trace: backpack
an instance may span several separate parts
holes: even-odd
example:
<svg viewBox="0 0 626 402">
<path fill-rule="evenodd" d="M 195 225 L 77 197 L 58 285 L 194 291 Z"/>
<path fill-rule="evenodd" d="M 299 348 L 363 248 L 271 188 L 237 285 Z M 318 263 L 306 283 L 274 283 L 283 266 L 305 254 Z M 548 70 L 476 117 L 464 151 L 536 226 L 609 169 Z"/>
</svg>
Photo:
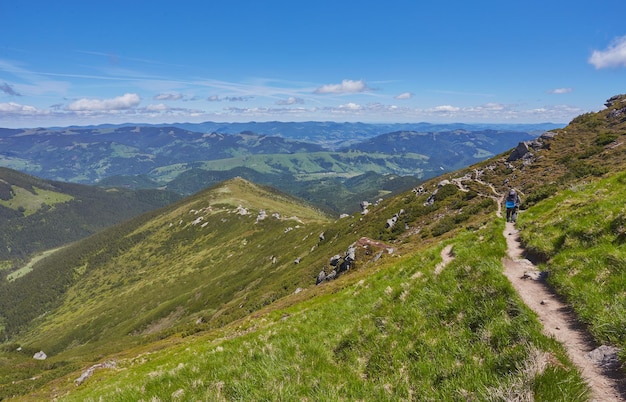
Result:
<svg viewBox="0 0 626 402">
<path fill-rule="evenodd" d="M 516 205 L 516 199 L 517 199 L 516 195 L 517 195 L 515 191 L 513 190 L 511 190 L 508 195 L 506 199 L 505 204 L 506 208 L 514 208 Z"/>
</svg>

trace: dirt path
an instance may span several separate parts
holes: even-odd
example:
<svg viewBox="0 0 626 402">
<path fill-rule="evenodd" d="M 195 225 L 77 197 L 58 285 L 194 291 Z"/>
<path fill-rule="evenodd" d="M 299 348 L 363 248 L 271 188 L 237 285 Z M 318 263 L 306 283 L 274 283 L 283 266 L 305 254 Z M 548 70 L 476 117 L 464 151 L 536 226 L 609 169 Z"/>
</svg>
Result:
<svg viewBox="0 0 626 402">
<path fill-rule="evenodd" d="M 543 324 L 545 333 L 553 337 L 565 346 L 571 359 L 578 367 L 591 388 L 593 401 L 626 401 L 626 391 L 624 382 L 616 368 L 607 365 L 603 367 L 590 358 L 590 352 L 596 355 L 598 350 L 606 350 L 602 348 L 598 348 L 589 334 L 577 320 L 567 305 L 561 302 L 555 294 L 549 288 L 533 263 L 523 257 L 524 251 L 520 243 L 518 233 L 513 223 L 507 223 L 504 233 L 507 243 L 508 258 L 503 259 L 504 270 L 505 274 L 525 303 L 536 313 Z"/>
</svg>

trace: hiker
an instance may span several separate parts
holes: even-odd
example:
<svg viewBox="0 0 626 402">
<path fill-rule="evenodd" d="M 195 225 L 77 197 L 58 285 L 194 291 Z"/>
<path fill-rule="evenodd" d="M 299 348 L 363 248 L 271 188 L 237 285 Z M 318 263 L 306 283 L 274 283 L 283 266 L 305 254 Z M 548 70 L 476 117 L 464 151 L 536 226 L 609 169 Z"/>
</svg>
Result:
<svg viewBox="0 0 626 402">
<path fill-rule="evenodd" d="M 511 189 L 508 194 L 505 201 L 506 212 L 506 216 L 507 222 L 515 222 L 517 217 L 517 211 L 521 202 L 520 197 L 514 189 Z"/>
</svg>

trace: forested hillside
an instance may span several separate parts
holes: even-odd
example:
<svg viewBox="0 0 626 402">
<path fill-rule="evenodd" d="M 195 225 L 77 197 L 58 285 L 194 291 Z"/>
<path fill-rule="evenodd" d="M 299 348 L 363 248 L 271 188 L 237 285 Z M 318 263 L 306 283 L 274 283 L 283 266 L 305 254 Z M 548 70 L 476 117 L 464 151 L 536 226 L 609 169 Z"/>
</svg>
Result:
<svg viewBox="0 0 626 402">
<path fill-rule="evenodd" d="M 166 205 L 180 198 L 176 193 L 157 190 L 146 190 L 136 191 L 121 189 L 104 189 L 76 184 L 49 181 L 37 178 L 6 168 L 0 168 L 0 268 L 8 269 L 22 262 L 34 253 L 58 247 L 85 237 L 107 227 L 143 213 Z"/>
</svg>

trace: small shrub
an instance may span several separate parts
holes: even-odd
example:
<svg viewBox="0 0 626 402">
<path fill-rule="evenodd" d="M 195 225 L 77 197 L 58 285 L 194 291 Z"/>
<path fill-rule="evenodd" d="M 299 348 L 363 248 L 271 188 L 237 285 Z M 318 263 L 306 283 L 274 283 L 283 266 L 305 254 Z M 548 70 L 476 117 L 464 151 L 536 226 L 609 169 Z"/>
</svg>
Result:
<svg viewBox="0 0 626 402">
<path fill-rule="evenodd" d="M 447 216 L 443 218 L 432 227 L 431 232 L 434 237 L 437 237 L 454 229 L 456 226 L 455 220 L 453 216 Z"/>
<path fill-rule="evenodd" d="M 438 191 L 436 195 L 436 200 L 439 201 L 443 200 L 451 196 L 455 195 L 459 191 L 458 187 L 452 184 L 446 184 L 438 189 Z"/>
<path fill-rule="evenodd" d="M 572 175 L 576 178 L 580 178 L 590 176 L 594 176 L 598 177 L 608 172 L 608 168 L 603 166 L 595 166 L 589 163 L 587 163 L 581 160 L 576 161 L 568 163 L 568 167 Z"/>
<path fill-rule="evenodd" d="M 616 140 L 619 136 L 618 134 L 608 132 L 604 132 L 599 134 L 595 141 L 595 144 L 599 146 L 604 146 L 609 144 Z"/>
<path fill-rule="evenodd" d="M 533 205 L 544 199 L 548 198 L 556 193 L 558 189 L 557 185 L 553 183 L 538 187 L 536 190 L 529 194 L 523 202 L 525 208 Z"/>
</svg>

